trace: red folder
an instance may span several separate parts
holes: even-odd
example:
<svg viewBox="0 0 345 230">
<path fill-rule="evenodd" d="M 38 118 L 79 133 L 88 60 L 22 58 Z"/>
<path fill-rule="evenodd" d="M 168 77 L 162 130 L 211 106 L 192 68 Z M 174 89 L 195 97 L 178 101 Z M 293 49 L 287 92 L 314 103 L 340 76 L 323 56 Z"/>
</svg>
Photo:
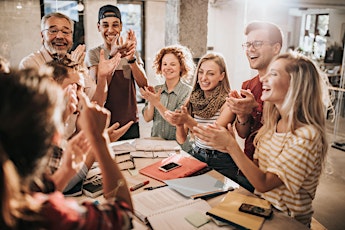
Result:
<svg viewBox="0 0 345 230">
<path fill-rule="evenodd" d="M 138 171 L 142 174 L 160 181 L 166 180 L 186 177 L 206 167 L 208 165 L 207 164 L 196 159 L 195 158 L 183 156 L 179 154 L 177 154 L 150 165 Z M 181 164 L 181 166 L 177 168 L 167 172 L 164 172 L 159 169 L 159 167 L 166 164 L 171 162 L 175 162 Z"/>
</svg>

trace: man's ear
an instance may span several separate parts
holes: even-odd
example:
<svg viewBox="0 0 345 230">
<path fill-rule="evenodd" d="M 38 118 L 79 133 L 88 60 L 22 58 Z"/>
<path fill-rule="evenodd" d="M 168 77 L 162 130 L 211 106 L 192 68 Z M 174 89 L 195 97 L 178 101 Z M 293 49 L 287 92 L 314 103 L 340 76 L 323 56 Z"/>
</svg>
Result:
<svg viewBox="0 0 345 230">
<path fill-rule="evenodd" d="M 275 43 L 273 46 L 273 50 L 275 55 L 278 55 L 279 54 L 282 47 L 280 43 Z"/>
<path fill-rule="evenodd" d="M 98 32 L 100 32 L 100 23 L 98 21 L 97 26 Z"/>
</svg>

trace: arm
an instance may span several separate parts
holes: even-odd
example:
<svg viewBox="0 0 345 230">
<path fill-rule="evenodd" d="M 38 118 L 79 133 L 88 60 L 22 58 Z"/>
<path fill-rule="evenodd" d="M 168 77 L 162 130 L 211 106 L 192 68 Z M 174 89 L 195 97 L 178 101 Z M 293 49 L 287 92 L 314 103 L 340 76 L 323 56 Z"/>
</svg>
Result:
<svg viewBox="0 0 345 230">
<path fill-rule="evenodd" d="M 138 63 L 138 60 L 137 60 L 133 63 L 129 63 L 129 65 L 132 71 L 133 76 L 135 81 L 139 87 L 139 88 L 143 88 L 143 87 L 148 85 L 145 71 L 142 65 Z M 129 30 L 127 34 L 127 39 L 126 43 L 127 43 L 128 50 L 125 57 L 128 61 L 134 60 L 135 57 L 136 47 L 137 42 L 135 34 L 133 30 Z"/>
<path fill-rule="evenodd" d="M 222 107 L 221 110 L 220 115 L 217 120 L 216 123 L 221 126 L 224 127 L 228 127 L 226 126 L 230 123 L 232 124 L 235 119 L 236 115 L 233 113 L 232 112 L 228 106 L 226 106 L 226 102 Z"/>
<path fill-rule="evenodd" d="M 194 134 L 204 141 L 209 145 L 220 151 L 229 153 L 235 162 L 238 167 L 239 167 L 246 177 L 259 192 L 266 192 L 278 187 L 282 185 L 283 183 L 277 175 L 269 172 L 264 172 L 252 161 L 247 157 L 238 144 L 233 133 L 231 125 L 228 125 L 228 129 L 225 128 L 218 125 L 213 125 L 203 126 L 199 125 L 194 128 Z"/>
<path fill-rule="evenodd" d="M 133 206 L 126 182 L 124 178 L 117 165 L 118 164 L 114 164 L 110 154 L 111 150 L 109 146 L 109 137 L 106 128 L 109 124 L 110 120 L 110 112 L 104 108 L 94 104 L 90 103 L 90 102 L 84 93 L 78 92 L 78 96 L 83 107 L 80 113 L 80 117 L 78 121 L 81 127 L 93 150 L 96 159 L 99 163 L 100 168 L 102 172 L 103 180 L 103 190 L 106 197 L 104 197 L 108 199 L 115 197 L 115 196 L 121 200 L 125 201 L 129 205 L 131 210 L 133 210 Z"/>
</svg>

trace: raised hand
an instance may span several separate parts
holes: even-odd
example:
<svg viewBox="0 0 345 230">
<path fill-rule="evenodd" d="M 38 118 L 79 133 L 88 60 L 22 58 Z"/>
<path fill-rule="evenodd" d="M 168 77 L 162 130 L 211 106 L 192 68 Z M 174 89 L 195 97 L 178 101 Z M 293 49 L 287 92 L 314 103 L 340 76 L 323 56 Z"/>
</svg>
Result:
<svg viewBox="0 0 345 230">
<path fill-rule="evenodd" d="M 90 145 L 84 135 L 83 132 L 79 132 L 78 134 L 73 137 L 68 141 L 66 149 L 63 154 L 62 161 L 62 165 L 65 165 L 65 167 L 70 167 L 77 173 L 82 168 L 84 161 L 85 163 L 86 158 L 89 153 L 91 148 Z"/>
<path fill-rule="evenodd" d="M 239 116 L 245 116 L 251 114 L 254 108 L 255 108 L 259 105 L 256 101 L 254 96 L 249 89 L 247 90 L 241 90 L 240 92 L 241 94 L 234 90 L 231 90 L 226 100 L 227 105 L 233 113 L 234 113 Z"/>
<path fill-rule="evenodd" d="M 215 124 L 209 125 L 204 126 L 206 125 L 199 124 L 193 128 L 193 134 L 202 140 L 208 145 L 222 152 L 227 152 L 227 147 L 237 145 L 237 144 L 233 130 L 231 124 L 229 123 L 227 128 L 225 128 L 219 125 Z"/>
<path fill-rule="evenodd" d="M 83 45 L 78 45 L 78 46 L 75 50 L 71 52 L 71 56 L 70 57 L 73 62 L 83 66 L 84 64 L 84 59 L 86 54 L 85 49 L 86 51 L 86 47 L 83 43 Z"/>
<path fill-rule="evenodd" d="M 98 77 L 102 77 L 113 76 L 114 73 L 121 60 L 121 55 L 120 53 L 116 53 L 113 57 L 109 59 L 105 59 L 104 56 L 104 51 L 105 50 L 101 49 L 100 54 L 100 58 L 97 71 L 97 75 Z"/>
<path fill-rule="evenodd" d="M 78 103 L 77 94 L 76 95 L 77 89 L 77 85 L 75 84 L 71 85 L 69 85 L 64 89 L 66 101 L 67 105 L 66 104 L 66 109 L 64 113 L 64 120 L 66 121 L 69 116 L 74 113 L 77 112 Z"/>
<path fill-rule="evenodd" d="M 150 102 L 153 106 L 157 106 L 160 102 L 160 98 L 162 90 L 161 87 L 156 93 L 152 86 L 146 86 L 142 88 L 140 88 L 140 90 L 141 96 L 146 100 Z"/>
<path fill-rule="evenodd" d="M 95 104 L 90 102 L 89 98 L 82 92 L 78 91 L 78 96 L 81 107 L 78 123 L 89 141 L 93 143 L 90 144 L 96 144 L 99 138 L 104 137 L 105 131 L 109 125 L 110 121 L 110 112 L 106 109 Z"/>
<path fill-rule="evenodd" d="M 178 126 L 182 125 L 188 122 L 189 118 L 191 118 L 191 117 L 188 112 L 187 107 L 183 106 L 182 105 L 180 110 L 178 110 L 178 109 L 174 111 L 166 111 L 165 114 L 165 118 L 171 125 Z"/>
</svg>

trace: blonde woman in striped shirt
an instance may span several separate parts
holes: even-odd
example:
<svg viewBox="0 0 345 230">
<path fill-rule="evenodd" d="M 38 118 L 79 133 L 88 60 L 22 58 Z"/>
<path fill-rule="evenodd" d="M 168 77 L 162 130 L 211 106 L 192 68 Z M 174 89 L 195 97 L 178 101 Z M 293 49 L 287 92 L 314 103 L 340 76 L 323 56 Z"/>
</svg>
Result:
<svg viewBox="0 0 345 230">
<path fill-rule="evenodd" d="M 207 128 L 200 126 L 194 128 L 194 133 L 208 144 L 216 149 L 229 153 L 244 174 L 263 198 L 271 202 L 274 207 L 304 224 L 309 226 L 313 215 L 312 202 L 314 198 L 328 147 L 325 130 L 325 109 L 322 99 L 322 78 L 317 68 L 308 58 L 291 54 L 284 54 L 277 57 L 270 66 L 269 71 L 261 80 L 263 84 L 263 92 L 261 98 L 264 102 L 264 125 L 259 131 L 255 139 L 256 149 L 253 162 L 247 158 L 237 143 L 229 125 L 228 129 L 214 125 Z"/>
</svg>

